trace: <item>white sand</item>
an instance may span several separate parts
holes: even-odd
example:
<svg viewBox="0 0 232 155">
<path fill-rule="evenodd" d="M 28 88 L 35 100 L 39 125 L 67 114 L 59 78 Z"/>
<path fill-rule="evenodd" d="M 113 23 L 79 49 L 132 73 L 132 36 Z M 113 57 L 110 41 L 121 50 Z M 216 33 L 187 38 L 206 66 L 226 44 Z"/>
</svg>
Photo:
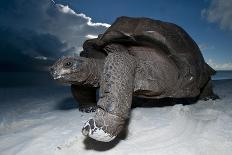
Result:
<svg viewBox="0 0 232 155">
<path fill-rule="evenodd" d="M 127 136 L 122 136 L 115 141 L 108 143 L 97 142 L 93 140 L 85 138 L 81 133 L 81 129 L 84 124 L 93 114 L 80 113 L 75 107 L 75 103 L 70 94 L 69 88 L 51 85 L 51 86 L 40 85 L 42 86 L 11 88 L 0 88 L 0 95 L 1 100 L 0 109 L 0 154 L 5 155 L 13 155 L 17 154 L 24 155 L 37 155 L 41 154 L 46 155 L 60 154 L 77 155 L 102 154 L 102 153 L 111 155 L 116 154 L 129 154 L 134 155 L 138 154 L 175 155 L 228 155 L 232 154 L 232 80 L 222 80 L 216 82 L 216 92 L 222 99 L 214 101 L 200 101 L 195 104 L 186 106 L 180 105 L 171 106 L 159 108 L 137 108 L 132 110 L 131 118 L 129 123 Z"/>
</svg>

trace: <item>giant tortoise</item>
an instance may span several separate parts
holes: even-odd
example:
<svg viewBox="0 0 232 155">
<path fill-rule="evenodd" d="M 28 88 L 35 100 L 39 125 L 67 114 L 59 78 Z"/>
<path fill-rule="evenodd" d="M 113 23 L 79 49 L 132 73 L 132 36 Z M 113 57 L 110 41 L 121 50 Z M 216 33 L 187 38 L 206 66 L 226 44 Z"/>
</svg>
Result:
<svg viewBox="0 0 232 155">
<path fill-rule="evenodd" d="M 214 98 L 217 96 L 212 92 L 211 77 L 215 72 L 210 66 L 206 64 L 199 48 L 192 38 L 180 27 L 174 24 L 157 20 L 146 18 L 142 18 L 120 17 L 107 29 L 105 33 L 98 36 L 98 38 L 87 40 L 83 45 L 83 50 L 80 54 L 80 57 L 64 57 L 57 61 L 51 68 L 51 72 L 54 78 L 61 82 L 71 84 L 72 91 L 74 96 L 79 102 L 81 110 L 92 111 L 96 110 L 95 116 L 88 121 L 84 126 L 82 130 L 83 134 L 99 141 L 108 142 L 114 139 L 122 130 L 126 121 L 129 117 L 133 96 L 137 96 L 145 98 L 153 98 L 157 99 L 164 98 L 190 98 L 195 97 L 201 99 Z M 96 102 L 96 89 L 100 87 L 98 100 Z"/>
</svg>

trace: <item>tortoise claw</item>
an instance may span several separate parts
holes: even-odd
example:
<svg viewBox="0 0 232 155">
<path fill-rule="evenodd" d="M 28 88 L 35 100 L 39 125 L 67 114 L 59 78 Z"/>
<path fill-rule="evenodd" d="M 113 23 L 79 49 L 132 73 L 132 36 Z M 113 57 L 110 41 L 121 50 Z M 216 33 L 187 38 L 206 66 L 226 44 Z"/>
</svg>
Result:
<svg viewBox="0 0 232 155">
<path fill-rule="evenodd" d="M 87 136 L 98 141 L 105 142 L 109 142 L 113 140 L 116 136 L 111 135 L 111 134 L 106 132 L 103 128 L 104 127 L 98 127 L 96 124 L 94 119 L 89 119 L 91 120 L 87 121 L 82 129 L 82 134 L 85 136 Z"/>
<path fill-rule="evenodd" d="M 79 111 L 87 113 L 95 112 L 97 108 L 97 106 L 93 105 L 91 106 L 81 106 L 79 107 Z"/>
</svg>

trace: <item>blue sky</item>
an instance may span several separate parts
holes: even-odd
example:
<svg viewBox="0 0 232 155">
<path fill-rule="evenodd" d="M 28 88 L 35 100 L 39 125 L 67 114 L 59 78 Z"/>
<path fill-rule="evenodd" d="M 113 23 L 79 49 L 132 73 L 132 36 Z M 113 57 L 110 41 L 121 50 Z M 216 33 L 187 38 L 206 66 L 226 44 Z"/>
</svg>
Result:
<svg viewBox="0 0 232 155">
<path fill-rule="evenodd" d="M 93 22 L 102 22 L 111 24 L 118 16 L 133 16 L 137 17 L 142 16 L 166 21 L 175 23 L 179 25 L 185 29 L 193 38 L 198 44 L 201 48 L 204 56 L 207 61 L 210 59 L 215 63 L 220 64 L 228 63 L 232 63 L 232 19 L 228 19 L 229 27 L 220 25 L 220 20 L 213 22 L 207 19 L 207 15 L 203 15 L 204 9 L 212 12 L 212 9 L 218 9 L 216 8 L 224 5 L 220 3 L 227 3 L 232 0 L 218 0 L 218 2 L 214 2 L 210 0 L 119 0 L 115 1 L 103 0 L 55 0 L 55 2 L 64 4 L 68 5 L 78 13 L 83 13 L 92 18 Z M 227 6 L 232 10 L 232 3 L 228 3 L 231 5 L 224 4 L 225 8 Z M 223 17 L 223 12 L 217 12 L 222 14 Z"/>
<path fill-rule="evenodd" d="M 48 68 L 48 65 L 63 55 L 78 55 L 82 49 L 82 45 L 85 40 L 97 35 L 105 32 L 109 25 L 113 23 L 117 17 L 122 16 L 143 17 L 147 17 L 174 23 L 184 28 L 197 43 L 201 49 L 205 59 L 215 70 L 232 70 L 232 0 L 119 0 L 115 1 L 103 0 L 12 0 L 1 0 L 0 3 L 0 57 L 0 71 L 35 71 Z"/>
</svg>

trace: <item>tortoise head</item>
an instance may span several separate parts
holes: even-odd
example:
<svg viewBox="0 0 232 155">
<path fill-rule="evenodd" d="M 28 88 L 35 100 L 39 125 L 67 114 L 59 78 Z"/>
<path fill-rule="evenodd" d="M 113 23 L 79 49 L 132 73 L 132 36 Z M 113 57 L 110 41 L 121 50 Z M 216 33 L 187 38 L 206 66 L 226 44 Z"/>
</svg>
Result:
<svg viewBox="0 0 232 155">
<path fill-rule="evenodd" d="M 79 57 L 62 57 L 62 58 L 55 62 L 53 66 L 50 67 L 50 72 L 54 79 L 59 81 L 63 83 L 76 84 L 82 84 L 88 77 L 90 72 L 89 65 L 89 61 L 91 61 L 87 58 Z"/>
</svg>

